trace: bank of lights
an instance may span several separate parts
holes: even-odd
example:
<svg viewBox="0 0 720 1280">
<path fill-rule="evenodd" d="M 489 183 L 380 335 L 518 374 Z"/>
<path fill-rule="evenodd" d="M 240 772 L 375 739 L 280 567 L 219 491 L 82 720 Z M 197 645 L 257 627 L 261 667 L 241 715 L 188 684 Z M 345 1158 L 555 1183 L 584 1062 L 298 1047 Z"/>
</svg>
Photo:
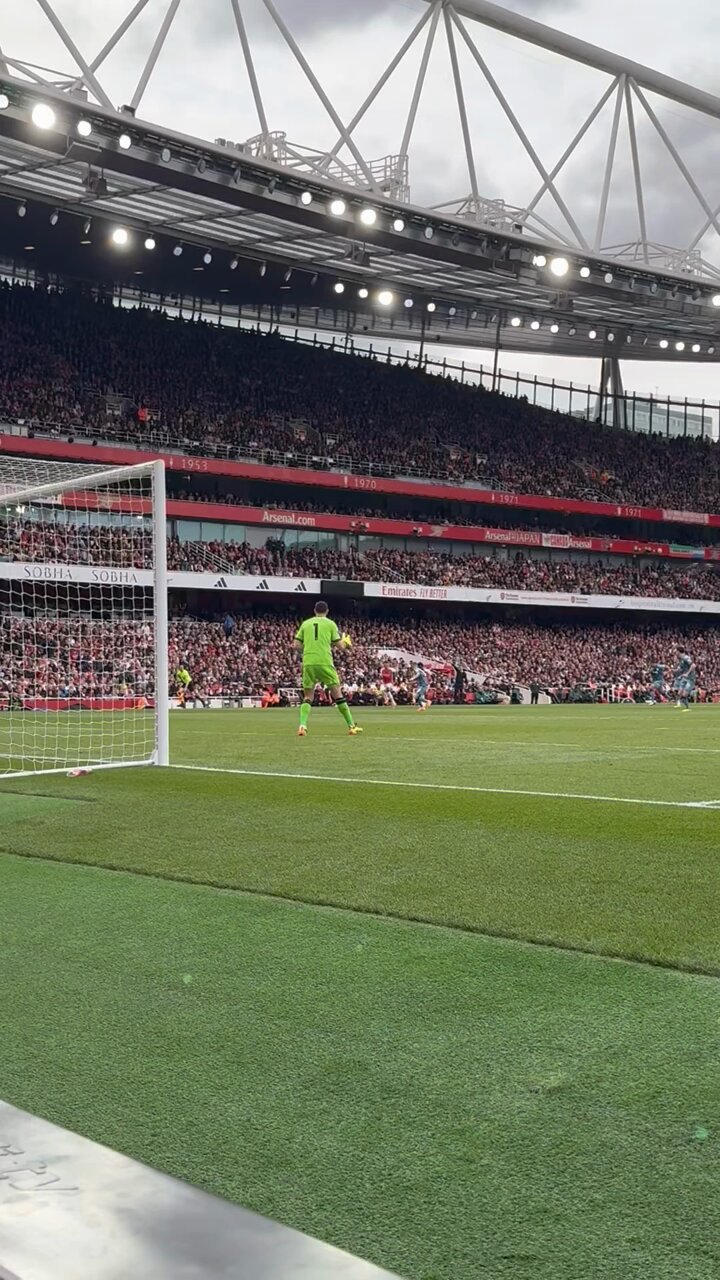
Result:
<svg viewBox="0 0 720 1280">
<path fill-rule="evenodd" d="M 43 130 L 48 130 L 53 128 L 56 122 L 56 114 L 53 108 L 46 103 L 40 102 L 35 104 L 32 110 L 31 117 L 32 121 L 36 128 Z"/>
<path fill-rule="evenodd" d="M 377 298 L 379 304 L 383 306 L 390 306 L 394 300 L 394 294 L 389 290 L 383 290 L 378 293 Z"/>
<path fill-rule="evenodd" d="M 126 228 L 122 227 L 116 227 L 112 232 L 111 238 L 114 245 L 122 248 L 128 244 L 129 234 Z"/>
</svg>

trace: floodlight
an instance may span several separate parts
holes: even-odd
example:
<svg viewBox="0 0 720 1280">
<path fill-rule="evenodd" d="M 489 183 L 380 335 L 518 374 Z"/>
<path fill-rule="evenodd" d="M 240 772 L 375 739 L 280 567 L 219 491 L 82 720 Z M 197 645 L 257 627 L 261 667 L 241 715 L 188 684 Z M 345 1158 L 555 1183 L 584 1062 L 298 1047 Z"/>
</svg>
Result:
<svg viewBox="0 0 720 1280">
<path fill-rule="evenodd" d="M 399 217 L 395 218 L 392 225 L 395 232 L 402 232 L 405 228 L 405 222 L 403 218 Z"/>
<path fill-rule="evenodd" d="M 589 339 L 594 341 L 597 337 L 597 331 L 593 329 L 591 329 L 588 334 Z"/>
<path fill-rule="evenodd" d="M 91 219 L 89 218 L 85 220 L 83 227 L 83 231 L 86 236 L 89 234 L 91 227 Z"/>
<path fill-rule="evenodd" d="M 156 239 L 152 236 L 147 236 L 144 242 L 144 246 L 146 250 L 154 250 L 156 247 Z"/>
<path fill-rule="evenodd" d="M 31 118 L 34 125 L 38 128 L 44 130 L 48 130 L 53 128 L 56 122 L 56 114 L 53 108 L 45 103 L 39 102 L 32 108 Z"/>
<path fill-rule="evenodd" d="M 51 215 L 49 221 L 51 226 L 56 226 L 58 222 L 59 218 L 59 214 L 56 209 Z"/>
<path fill-rule="evenodd" d="M 530 326 L 531 330 L 536 331 L 540 330 L 541 326 L 539 321 L 536 319 L 531 322 Z"/>
<path fill-rule="evenodd" d="M 607 335 L 607 341 L 610 342 L 614 342 L 615 340 L 615 333 L 610 331 Z"/>
<path fill-rule="evenodd" d="M 292 275 L 292 269 L 288 268 L 285 272 L 283 278 L 283 283 L 287 284 L 290 282 Z"/>
<path fill-rule="evenodd" d="M 346 203 L 343 199 L 337 198 L 332 201 L 330 205 L 330 213 L 335 216 L 341 216 L 345 214 L 347 208 Z"/>
<path fill-rule="evenodd" d="M 609 286 L 613 281 L 614 277 L 612 271 L 607 271 L 604 276 L 604 282 Z"/>
<path fill-rule="evenodd" d="M 427 305 L 427 311 L 431 313 L 434 313 L 436 309 L 436 304 L 433 302 L 429 302 Z"/>
<path fill-rule="evenodd" d="M 367 226 L 373 226 L 376 222 L 377 218 L 377 214 L 376 210 L 370 207 L 366 207 L 361 210 L 360 217 L 360 221 Z"/>
<path fill-rule="evenodd" d="M 361 287 L 358 291 L 358 296 L 362 299 L 367 299 L 369 295 L 369 290 L 365 287 Z"/>
<path fill-rule="evenodd" d="M 577 328 L 574 326 L 570 326 L 568 330 L 568 335 L 572 337 L 576 336 L 577 332 Z"/>
<path fill-rule="evenodd" d="M 511 318 L 510 323 L 512 327 L 517 328 L 521 327 L 522 323 L 521 317 L 515 316 Z"/>
<path fill-rule="evenodd" d="M 424 233 L 426 239 L 431 240 L 434 236 L 434 228 L 428 224 L 425 228 Z"/>
<path fill-rule="evenodd" d="M 669 341 L 666 339 L 662 339 L 659 343 L 660 348 L 664 350 L 669 347 Z"/>
<path fill-rule="evenodd" d="M 179 257 L 183 254 L 183 245 L 178 243 L 174 246 L 173 251 L 174 256 Z"/>
<path fill-rule="evenodd" d="M 301 193 L 300 200 L 303 205 L 308 206 L 312 203 L 313 198 L 311 192 L 306 190 Z"/>
<path fill-rule="evenodd" d="M 550 259 L 550 269 L 552 274 L 559 278 L 566 276 L 569 272 L 570 268 L 570 264 L 567 258 L 561 256 Z"/>
<path fill-rule="evenodd" d="M 381 290 L 377 296 L 377 300 L 380 305 L 387 306 L 391 305 L 394 299 L 393 293 L 389 290 Z"/>
<path fill-rule="evenodd" d="M 90 137 L 92 130 L 92 126 L 91 122 L 85 119 L 81 119 L 77 125 L 77 131 L 80 136 L 85 138 Z"/>
<path fill-rule="evenodd" d="M 533 257 L 533 265 L 539 268 L 544 268 L 547 264 L 547 257 L 543 254 L 538 254 Z"/>
<path fill-rule="evenodd" d="M 6 110 L 9 106 L 9 97 L 4 93 L 0 93 L 0 110 Z"/>
<path fill-rule="evenodd" d="M 238 267 L 239 263 L 239 259 L 237 257 L 233 257 L 233 258 L 230 262 L 229 267 L 230 265 L 230 270 L 235 271 Z"/>
<path fill-rule="evenodd" d="M 693 353 L 697 354 L 700 353 L 701 349 L 701 345 L 698 343 L 694 343 L 692 349 Z"/>
<path fill-rule="evenodd" d="M 452 317 L 456 316 L 457 312 L 457 308 L 455 306 L 451 306 L 448 311 L 448 316 Z"/>
<path fill-rule="evenodd" d="M 130 135 L 126 133 L 122 133 L 119 137 L 118 142 L 119 147 L 124 150 L 130 149 L 132 142 Z"/>
<path fill-rule="evenodd" d="M 676 351 L 681 352 L 685 350 L 686 345 L 684 341 L 677 341 L 675 346 Z"/>
<path fill-rule="evenodd" d="M 169 163 L 172 158 L 172 153 L 168 147 L 163 147 L 161 151 L 161 159 L 163 163 Z"/>
<path fill-rule="evenodd" d="M 117 246 L 122 247 L 127 245 L 129 238 L 127 229 L 123 227 L 115 227 L 111 234 L 112 242 Z"/>
<path fill-rule="evenodd" d="M 589 266 L 585 265 L 580 268 L 579 274 L 581 278 L 586 279 L 590 278 L 591 274 L 591 270 Z"/>
<path fill-rule="evenodd" d="M 343 294 L 345 289 L 344 283 L 339 281 L 334 284 L 333 288 L 335 293 L 339 295 Z"/>
<path fill-rule="evenodd" d="M 17 208 L 17 216 L 20 218 L 25 218 L 27 211 L 27 207 L 25 203 L 21 202 Z"/>
<path fill-rule="evenodd" d="M 213 257 L 212 253 L 209 250 L 204 253 L 203 258 L 203 263 L 208 266 L 212 263 Z"/>
<path fill-rule="evenodd" d="M 555 322 L 550 327 L 550 332 L 553 334 L 558 334 L 560 326 Z"/>
<path fill-rule="evenodd" d="M 414 300 L 409 297 L 404 300 L 404 306 L 409 309 L 414 305 Z"/>
<path fill-rule="evenodd" d="M 715 294 L 712 298 L 712 305 L 715 307 L 720 307 L 720 294 Z"/>
</svg>

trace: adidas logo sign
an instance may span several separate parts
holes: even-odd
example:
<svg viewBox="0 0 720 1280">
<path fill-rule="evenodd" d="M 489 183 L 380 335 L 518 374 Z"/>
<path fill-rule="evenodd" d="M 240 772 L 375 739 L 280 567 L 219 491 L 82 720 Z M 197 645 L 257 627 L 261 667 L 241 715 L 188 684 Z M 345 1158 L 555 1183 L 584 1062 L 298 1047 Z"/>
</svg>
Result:
<svg viewBox="0 0 720 1280">
<path fill-rule="evenodd" d="M 227 589 L 227 583 L 226 579 L 221 577 L 214 584 L 215 588 L 220 589 Z"/>
<path fill-rule="evenodd" d="M 302 592 L 307 593 L 307 587 L 304 581 L 302 581 L 294 588 L 295 592 Z"/>
<path fill-rule="evenodd" d="M 265 579 L 264 579 L 257 585 L 256 589 L 260 591 L 270 591 L 269 585 Z"/>
</svg>

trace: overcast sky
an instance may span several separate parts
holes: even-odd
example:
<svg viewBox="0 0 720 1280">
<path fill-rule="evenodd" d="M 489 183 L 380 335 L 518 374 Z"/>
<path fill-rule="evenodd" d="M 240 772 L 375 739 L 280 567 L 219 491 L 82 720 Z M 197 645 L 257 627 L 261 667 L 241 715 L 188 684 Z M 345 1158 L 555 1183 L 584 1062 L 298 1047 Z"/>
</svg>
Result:
<svg viewBox="0 0 720 1280">
<path fill-rule="evenodd" d="M 201 137 L 245 140 L 259 130 L 229 0 L 183 0 L 138 115 Z M 503 0 L 504 5 L 720 95 L 717 0 L 595 0 Z M 344 121 L 351 117 L 426 8 L 424 0 L 273 0 Z M 607 86 L 607 76 L 469 22 L 479 48 L 548 169 L 552 167 Z M 464 196 L 470 189 L 446 40 L 439 28 L 410 148 L 410 178 L 414 203 L 436 203 Z M 280 36 L 261 0 L 241 0 L 271 130 L 284 130 L 292 142 L 323 149 L 335 143 L 336 131 Z M 530 201 L 539 179 L 462 41 L 456 38 L 480 193 L 520 207 Z M 651 240 L 687 246 L 705 218 L 639 106 L 636 113 Z M 374 158 L 398 151 L 422 51 L 422 33 L 361 124 L 356 138 L 365 157 Z M 655 97 L 652 105 L 714 207 L 720 206 L 719 121 L 713 121 Z M 557 184 L 589 240 L 593 236 L 613 113 L 608 103 Z M 0 45 L 6 54 L 62 71 L 72 70 L 71 60 L 35 0 L 20 0 L 5 28 L 0 23 Z M 98 74 L 115 104 L 129 101 L 168 2 L 152 0 Z M 88 60 L 94 56 L 131 6 L 129 0 L 54 0 L 56 11 Z M 720 381 L 715 372 L 686 366 L 641 366 L 628 360 L 623 367 L 630 389 L 720 399 Z M 638 229 L 627 129 L 622 125 L 604 243 L 611 246 L 637 239 Z M 593 362 L 507 355 L 502 365 L 587 383 L 595 374 Z M 538 208 L 559 230 L 568 230 L 550 196 Z M 704 240 L 704 255 L 720 265 L 720 245 L 713 233 Z M 488 359 L 474 351 L 463 355 L 473 364 Z"/>
</svg>

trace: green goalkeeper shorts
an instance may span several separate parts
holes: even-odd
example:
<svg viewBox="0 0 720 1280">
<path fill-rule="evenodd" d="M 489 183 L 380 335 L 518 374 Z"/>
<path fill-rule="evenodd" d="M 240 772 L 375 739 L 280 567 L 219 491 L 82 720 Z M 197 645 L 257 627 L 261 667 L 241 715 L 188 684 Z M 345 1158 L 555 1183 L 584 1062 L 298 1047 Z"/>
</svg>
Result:
<svg viewBox="0 0 720 1280">
<path fill-rule="evenodd" d="M 333 664 L 311 664 L 303 667 L 302 674 L 302 683 L 303 691 L 311 691 L 318 683 L 325 688 L 331 688 L 340 685 L 340 679 Z"/>
</svg>

